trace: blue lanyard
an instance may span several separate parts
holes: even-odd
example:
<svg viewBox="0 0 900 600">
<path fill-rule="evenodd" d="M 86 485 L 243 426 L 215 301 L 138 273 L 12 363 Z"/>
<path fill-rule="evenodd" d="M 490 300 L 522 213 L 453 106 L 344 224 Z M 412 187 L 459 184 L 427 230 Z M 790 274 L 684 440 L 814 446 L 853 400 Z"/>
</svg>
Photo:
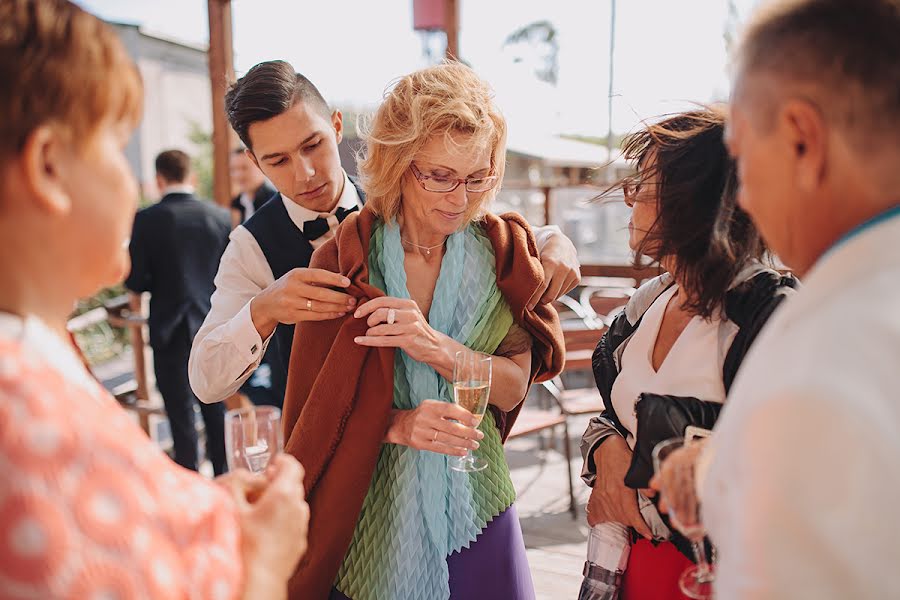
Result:
<svg viewBox="0 0 900 600">
<path fill-rule="evenodd" d="M 900 215 L 900 205 L 897 205 L 856 226 L 845 234 L 835 242 L 827 252 L 829 253 L 849 240 L 859 235 L 865 231 L 883 222 L 891 219 Z"/>
</svg>

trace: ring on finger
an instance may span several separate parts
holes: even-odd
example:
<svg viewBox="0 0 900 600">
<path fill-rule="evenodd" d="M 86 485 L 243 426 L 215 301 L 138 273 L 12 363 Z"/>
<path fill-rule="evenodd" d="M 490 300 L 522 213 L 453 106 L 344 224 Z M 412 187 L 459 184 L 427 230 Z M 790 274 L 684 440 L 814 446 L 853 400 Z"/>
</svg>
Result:
<svg viewBox="0 0 900 600">
<path fill-rule="evenodd" d="M 310 299 L 308 299 L 306 303 L 306 306 L 307 310 L 312 310 L 312 300 Z"/>
<path fill-rule="evenodd" d="M 434 433 L 432 440 L 432 443 L 436 443 L 437 437 L 439 432 L 440 431 L 436 429 L 435 428 Z"/>
<path fill-rule="evenodd" d="M 396 310 L 393 308 L 389 308 L 387 314 L 387 324 L 392 325 L 395 323 L 396 317 Z"/>
</svg>

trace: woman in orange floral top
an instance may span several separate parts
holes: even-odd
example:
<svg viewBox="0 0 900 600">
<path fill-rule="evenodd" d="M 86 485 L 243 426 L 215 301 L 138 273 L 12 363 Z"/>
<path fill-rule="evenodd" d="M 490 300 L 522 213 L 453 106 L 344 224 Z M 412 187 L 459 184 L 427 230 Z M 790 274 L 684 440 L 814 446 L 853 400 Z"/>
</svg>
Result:
<svg viewBox="0 0 900 600">
<path fill-rule="evenodd" d="M 66 336 L 65 321 L 76 299 L 121 279 L 128 269 L 127 244 L 137 200 L 137 188 L 123 151 L 141 112 L 142 87 L 137 71 L 112 29 L 65 0 L 0 0 L 0 233 L 0 390 L 0 598 L 278 598 L 286 595 L 286 581 L 305 550 L 308 509 L 303 499 L 302 469 L 292 457 L 282 456 L 265 476 L 242 471 L 219 478 L 218 485 L 175 465 L 154 445 L 86 371 Z"/>
</svg>

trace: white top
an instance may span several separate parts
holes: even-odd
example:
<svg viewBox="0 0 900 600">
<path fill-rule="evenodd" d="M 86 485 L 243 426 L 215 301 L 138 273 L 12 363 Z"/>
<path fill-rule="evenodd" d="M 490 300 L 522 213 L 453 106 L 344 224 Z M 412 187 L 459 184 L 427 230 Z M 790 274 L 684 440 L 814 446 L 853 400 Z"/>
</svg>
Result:
<svg viewBox="0 0 900 600">
<path fill-rule="evenodd" d="M 620 371 L 613 384 L 611 398 L 616 415 L 629 433 L 625 440 L 634 449 L 637 426 L 635 406 L 641 392 L 695 397 L 705 401 L 724 403 L 725 393 L 722 374 L 725 356 L 739 328 L 733 322 L 716 318 L 708 321 L 700 317 L 692 318 L 677 339 L 657 372 L 652 365 L 652 355 L 666 308 L 678 289 L 674 284 L 656 299 L 643 316 L 639 326 L 628 342 L 623 352 Z"/>
<path fill-rule="evenodd" d="M 900 569 L 897 565 L 900 527 L 900 216 L 875 225 L 842 243 L 819 260 L 799 291 L 775 313 L 747 355 L 732 387 L 728 404 L 707 447 L 713 458 L 702 490 L 703 519 L 718 549 L 717 597 L 730 599 L 792 599 L 900 598 Z"/>
<path fill-rule="evenodd" d="M 193 342 L 189 362 L 189 375 L 191 387 L 198 398 L 205 403 L 221 401 L 234 394 L 258 366 L 271 336 L 263 341 L 253 324 L 250 314 L 250 300 L 276 281 L 256 238 L 241 224 L 230 233 L 230 241 L 223 254 L 215 280 L 216 289 L 211 298 L 211 309 Z M 329 238 L 339 223 L 333 215 L 339 206 L 347 209 L 361 206 L 358 191 L 345 174 L 343 193 L 328 219 L 331 231 L 311 243 L 315 249 Z M 317 218 L 321 214 L 305 209 L 282 195 L 282 200 L 293 223 L 302 231 L 304 222 Z"/>
<path fill-rule="evenodd" d="M 243 222 L 251 217 L 255 212 L 254 195 L 246 192 L 242 192 L 239 198 L 239 202 L 244 210 Z"/>
<path fill-rule="evenodd" d="M 161 190 L 161 198 L 169 194 L 174 194 L 178 193 L 183 194 L 192 194 L 195 192 L 195 188 L 191 185 L 187 184 L 174 184 L 167 186 Z"/>
</svg>

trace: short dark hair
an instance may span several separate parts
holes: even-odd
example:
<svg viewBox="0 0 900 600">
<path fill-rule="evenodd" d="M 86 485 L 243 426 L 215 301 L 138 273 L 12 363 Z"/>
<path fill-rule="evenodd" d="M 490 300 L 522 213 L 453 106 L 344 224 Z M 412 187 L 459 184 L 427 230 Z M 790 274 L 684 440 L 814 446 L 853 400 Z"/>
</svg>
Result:
<svg viewBox="0 0 900 600">
<path fill-rule="evenodd" d="M 186 181 L 191 171 L 191 159 L 186 153 L 180 150 L 167 150 L 160 153 L 155 160 L 155 167 L 156 173 L 168 182 L 175 183 L 182 183 Z"/>
<path fill-rule="evenodd" d="M 900 134 L 900 0 L 788 0 L 775 3 L 759 11 L 745 29 L 737 55 L 737 72 L 748 75 L 767 75 L 778 79 L 779 86 L 764 86 L 759 90 L 761 105 L 758 111 L 764 127 L 770 127 L 774 120 L 775 89 L 795 87 L 805 96 L 813 88 L 814 100 L 825 118 L 844 130 L 858 151 L 869 153 L 880 143 L 896 148 Z"/>
<path fill-rule="evenodd" d="M 683 285 L 686 295 L 685 310 L 708 319 L 724 302 L 725 295 L 737 275 L 751 261 L 764 259 L 768 252 L 761 236 L 747 214 L 737 204 L 738 183 L 735 164 L 724 143 L 725 110 L 716 108 L 707 108 L 670 116 L 626 137 L 623 143 L 623 157 L 636 162 L 638 174 L 621 181 L 618 186 L 637 185 L 655 175 L 656 185 L 657 219 L 637 250 L 638 257 L 649 253 L 655 258 L 672 257 L 674 261 L 674 275 Z"/>
<path fill-rule="evenodd" d="M 246 74 L 230 87 L 225 97 L 225 108 L 230 124 L 246 147 L 253 151 L 248 132 L 250 125 L 256 122 L 268 120 L 285 112 L 301 101 L 328 117 L 331 112 L 326 101 L 313 83 L 299 73 L 286 61 L 277 60 L 259 63 L 250 69 Z"/>
</svg>

